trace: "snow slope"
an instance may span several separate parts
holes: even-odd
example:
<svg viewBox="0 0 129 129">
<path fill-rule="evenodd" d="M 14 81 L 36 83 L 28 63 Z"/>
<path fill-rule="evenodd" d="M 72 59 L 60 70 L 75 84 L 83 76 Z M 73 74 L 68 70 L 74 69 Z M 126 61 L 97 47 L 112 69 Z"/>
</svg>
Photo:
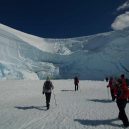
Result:
<svg viewBox="0 0 129 129">
<path fill-rule="evenodd" d="M 118 76 L 122 73 L 129 77 L 129 67 L 128 69 L 129 63 L 128 57 L 129 49 L 129 30 L 128 28 L 124 30 L 120 31 L 115 31 L 104 33 L 88 36 L 74 38 L 62 39 L 48 39 L 42 38 L 28 34 L 19 31 L 6 26 L 0 23 L 0 79 L 43 79 L 48 75 L 54 78 L 73 78 L 76 74 L 82 79 L 99 80 L 103 80 L 107 76 L 113 75 Z"/>
<path fill-rule="evenodd" d="M 74 89 L 73 80 L 54 80 L 52 81 L 55 87 L 51 100 L 51 105 L 50 110 L 46 110 L 45 103 L 45 96 L 42 95 L 42 85 L 44 81 L 15 81 L 1 81 L 0 84 L 0 129 L 122 129 L 123 127 L 122 122 L 117 119 L 118 111 L 117 107 L 115 102 L 110 101 L 111 98 L 108 98 L 108 93 L 106 87 L 107 83 L 103 81 L 80 81 L 80 87 L 78 92 L 75 92 Z M 127 104 L 126 109 L 127 116 L 129 117 L 129 104 Z M 54 93 L 55 94 L 56 102 L 55 104 Z"/>
</svg>

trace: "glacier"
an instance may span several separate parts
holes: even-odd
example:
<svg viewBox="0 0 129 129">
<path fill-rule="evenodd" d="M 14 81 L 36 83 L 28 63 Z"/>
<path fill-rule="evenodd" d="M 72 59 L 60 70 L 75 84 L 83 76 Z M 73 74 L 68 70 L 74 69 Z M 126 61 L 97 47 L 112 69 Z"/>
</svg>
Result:
<svg viewBox="0 0 129 129">
<path fill-rule="evenodd" d="M 24 79 L 41 80 L 49 76 L 53 79 L 70 79 L 78 75 L 80 79 L 89 80 L 103 80 L 107 76 L 118 76 L 121 74 L 125 74 L 129 78 L 129 59 L 128 55 L 129 51 L 129 28 L 122 30 L 108 32 L 87 36 L 73 38 L 59 39 L 43 38 L 32 35 L 19 31 L 7 26 L 0 24 L 0 80 L 7 80 L 14 79 L 19 80 Z"/>
</svg>

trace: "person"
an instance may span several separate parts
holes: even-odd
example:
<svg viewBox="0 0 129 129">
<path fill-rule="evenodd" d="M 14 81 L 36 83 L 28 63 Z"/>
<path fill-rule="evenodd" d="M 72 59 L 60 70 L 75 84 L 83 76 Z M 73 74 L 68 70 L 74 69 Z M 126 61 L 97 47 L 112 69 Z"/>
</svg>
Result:
<svg viewBox="0 0 129 129">
<path fill-rule="evenodd" d="M 122 85 L 125 87 L 128 87 L 126 79 L 124 74 L 121 74 Z"/>
<path fill-rule="evenodd" d="M 108 89 L 110 86 L 110 91 L 112 99 L 113 102 L 115 99 L 114 93 L 115 85 L 115 80 L 113 80 L 113 77 L 110 77 L 109 82 L 107 86 Z"/>
<path fill-rule="evenodd" d="M 105 78 L 106 82 L 108 82 L 108 77 Z"/>
<path fill-rule="evenodd" d="M 129 127 L 129 122 L 127 116 L 125 112 L 125 108 L 127 103 L 127 100 L 129 96 L 129 92 L 127 87 L 126 87 L 124 82 L 123 84 L 123 76 L 122 79 L 118 79 L 117 82 L 117 83 L 114 94 L 115 94 L 116 98 L 116 100 L 117 106 L 119 110 L 118 119 L 122 120 L 124 127 Z"/>
<path fill-rule="evenodd" d="M 77 76 L 75 76 L 74 79 L 75 91 L 79 89 L 78 88 L 79 80 Z"/>
<path fill-rule="evenodd" d="M 121 79 L 123 84 L 129 88 L 129 79 L 124 77 L 126 76 L 123 74 L 121 74 Z"/>
<path fill-rule="evenodd" d="M 50 107 L 50 105 L 51 93 L 54 88 L 53 84 L 51 83 L 53 82 L 51 82 L 49 77 L 47 77 L 45 83 L 44 81 L 43 89 L 42 93 L 44 94 L 45 92 L 46 100 L 46 106 L 48 110 Z"/>
</svg>

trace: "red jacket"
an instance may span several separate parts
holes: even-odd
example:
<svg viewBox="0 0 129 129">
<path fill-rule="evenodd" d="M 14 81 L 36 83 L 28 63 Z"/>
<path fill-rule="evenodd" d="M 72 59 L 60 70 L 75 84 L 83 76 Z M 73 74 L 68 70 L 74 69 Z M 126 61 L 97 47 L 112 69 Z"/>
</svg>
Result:
<svg viewBox="0 0 129 129">
<path fill-rule="evenodd" d="M 124 87 L 128 87 L 126 81 L 126 79 L 124 78 L 120 80 L 122 80 L 122 86 Z"/>
<path fill-rule="evenodd" d="M 122 91 L 122 94 L 118 97 L 117 95 L 118 91 L 118 87 L 115 88 L 114 93 L 114 94 L 117 98 L 118 99 L 129 99 L 129 91 L 128 87 L 126 87 L 123 83 L 121 87 Z"/>
<path fill-rule="evenodd" d="M 113 80 L 109 80 L 109 82 L 107 86 L 108 87 L 110 87 L 110 89 L 114 89 Z"/>
</svg>

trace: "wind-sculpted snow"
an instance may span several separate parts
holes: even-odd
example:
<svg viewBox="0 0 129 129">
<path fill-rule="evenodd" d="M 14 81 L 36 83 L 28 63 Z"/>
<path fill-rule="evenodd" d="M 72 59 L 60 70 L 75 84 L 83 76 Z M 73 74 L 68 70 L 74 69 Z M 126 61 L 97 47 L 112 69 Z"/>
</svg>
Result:
<svg viewBox="0 0 129 129">
<path fill-rule="evenodd" d="M 129 63 L 128 57 L 129 49 L 129 29 L 121 31 L 116 31 L 99 34 L 88 36 L 74 38 L 62 39 L 46 39 L 24 33 L 13 29 L 4 25 L 0 24 L 0 79 L 42 79 L 49 75 L 53 78 L 73 78 L 76 74 L 82 79 L 87 79 L 104 80 L 105 76 L 109 76 L 113 75 L 118 76 L 122 73 L 125 73 L 128 77 L 129 67 L 128 69 Z"/>
</svg>

